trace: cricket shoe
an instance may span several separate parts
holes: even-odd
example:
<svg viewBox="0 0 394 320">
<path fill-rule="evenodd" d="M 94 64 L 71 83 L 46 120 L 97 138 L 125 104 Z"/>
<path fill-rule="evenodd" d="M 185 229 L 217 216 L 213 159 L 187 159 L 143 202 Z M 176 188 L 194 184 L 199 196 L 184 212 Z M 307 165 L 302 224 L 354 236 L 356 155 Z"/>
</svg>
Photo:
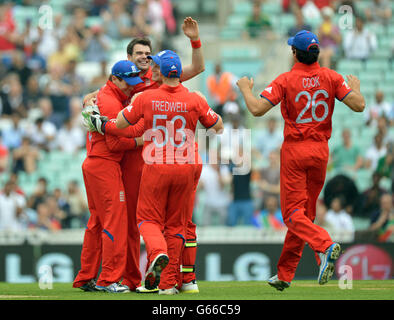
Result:
<svg viewBox="0 0 394 320">
<path fill-rule="evenodd" d="M 282 291 L 286 288 L 289 288 L 290 284 L 290 282 L 286 282 L 286 281 L 279 280 L 278 275 L 274 275 L 268 280 L 268 284 L 273 287 L 280 291 Z"/>
<path fill-rule="evenodd" d="M 169 289 L 159 289 L 159 295 L 174 295 L 179 293 L 179 289 L 178 291 L 175 287 L 173 287 Z"/>
<path fill-rule="evenodd" d="M 144 286 L 139 286 L 141 287 L 137 287 L 136 290 L 137 293 L 158 293 L 159 291 L 159 289 L 157 287 L 152 289 L 148 289 Z"/>
<path fill-rule="evenodd" d="M 341 252 L 341 248 L 339 244 L 337 243 L 333 243 L 324 253 L 320 253 L 318 254 L 321 262 L 320 265 L 318 279 L 318 284 L 323 285 L 329 281 L 333 275 L 335 270 L 335 261 L 338 259 Z"/>
<path fill-rule="evenodd" d="M 99 291 L 103 292 L 116 293 L 127 293 L 131 291 L 127 285 L 123 285 L 119 283 L 113 283 L 107 286 L 100 286 L 96 285 L 95 288 Z"/>
<path fill-rule="evenodd" d="M 160 277 L 161 273 L 166 266 L 168 265 L 169 261 L 169 257 L 165 254 L 160 254 L 156 256 L 156 257 L 150 265 L 146 273 L 144 282 L 145 286 L 146 289 L 151 290 L 157 288 L 160 282 Z"/>
<path fill-rule="evenodd" d="M 181 289 L 179 290 L 183 293 L 199 293 L 198 284 L 197 286 L 196 280 L 193 280 L 187 283 L 183 283 Z"/>
<path fill-rule="evenodd" d="M 79 287 L 82 290 L 86 292 L 92 292 L 97 291 L 96 286 L 96 280 L 92 279 L 90 281 L 86 283 Z"/>
</svg>

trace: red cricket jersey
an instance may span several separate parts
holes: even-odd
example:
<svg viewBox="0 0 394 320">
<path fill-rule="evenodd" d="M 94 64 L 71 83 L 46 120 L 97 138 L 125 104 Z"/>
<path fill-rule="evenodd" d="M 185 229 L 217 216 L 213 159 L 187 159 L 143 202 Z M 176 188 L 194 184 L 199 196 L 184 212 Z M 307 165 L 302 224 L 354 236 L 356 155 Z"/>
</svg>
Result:
<svg viewBox="0 0 394 320">
<path fill-rule="evenodd" d="M 145 128 L 145 133 L 144 154 L 148 156 L 155 163 L 177 163 L 185 161 L 185 154 L 189 151 L 192 151 L 187 154 L 189 163 L 193 163 L 195 158 L 195 143 L 194 136 L 197 123 L 199 120 L 205 128 L 209 128 L 215 125 L 219 118 L 217 114 L 211 109 L 205 100 L 196 93 L 189 92 L 182 84 L 174 87 L 163 84 L 157 89 L 147 91 L 137 97 L 132 104 L 125 108 L 122 113 L 126 120 L 132 125 L 136 123 L 142 118 L 144 118 Z"/>
<path fill-rule="evenodd" d="M 142 119 L 134 126 L 130 126 L 125 129 L 118 129 L 114 121 L 106 123 L 104 129 L 105 133 L 126 137 L 139 137 L 143 135 L 144 131 L 144 120 Z M 133 90 L 130 95 L 130 98 L 134 96 L 134 94 L 148 90 L 153 89 L 157 89 L 161 84 L 152 80 L 152 71 L 150 66 L 148 70 L 144 75 L 139 75 L 143 82 L 135 86 Z"/>
<path fill-rule="evenodd" d="M 122 137 L 119 137 L 109 134 L 102 135 L 97 132 L 88 132 L 88 141 L 86 146 L 87 150 L 87 157 L 98 157 L 119 162 L 122 158 L 124 153 L 123 151 L 130 150 L 136 148 L 136 143 L 135 139 Z M 129 103 L 130 98 L 126 95 L 114 84 L 110 81 L 107 81 L 106 85 L 102 87 L 97 95 L 97 105 L 102 116 L 106 116 L 111 119 L 116 118 L 118 113 Z"/>
<path fill-rule="evenodd" d="M 334 110 L 335 98 L 341 101 L 352 91 L 341 75 L 330 69 L 322 67 L 317 62 L 311 65 L 307 65 L 302 63 L 296 63 L 290 71 L 280 75 L 261 92 L 260 96 L 266 99 L 274 106 L 281 102 L 281 112 L 285 121 L 284 132 L 284 141 L 301 141 L 305 140 L 320 141 L 327 141 L 331 137 L 332 127 L 332 115 Z"/>
<path fill-rule="evenodd" d="M 160 85 L 161 84 L 157 82 L 152 80 L 152 73 L 151 66 L 149 66 L 149 68 L 145 74 L 146 75 L 141 75 L 141 72 L 139 76 L 143 82 L 144 83 L 137 84 L 134 88 L 130 96 L 131 98 L 134 94 L 150 89 L 157 89 Z"/>
</svg>

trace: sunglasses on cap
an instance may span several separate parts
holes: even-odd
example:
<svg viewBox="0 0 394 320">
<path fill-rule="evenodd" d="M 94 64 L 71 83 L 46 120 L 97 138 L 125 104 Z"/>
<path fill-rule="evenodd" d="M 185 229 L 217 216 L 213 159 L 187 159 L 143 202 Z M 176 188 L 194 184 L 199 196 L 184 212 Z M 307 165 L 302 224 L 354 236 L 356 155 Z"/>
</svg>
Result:
<svg viewBox="0 0 394 320">
<path fill-rule="evenodd" d="M 122 73 L 113 73 L 113 75 L 114 75 L 121 78 L 125 77 L 126 78 L 135 77 L 139 76 L 139 72 L 126 72 Z"/>
</svg>

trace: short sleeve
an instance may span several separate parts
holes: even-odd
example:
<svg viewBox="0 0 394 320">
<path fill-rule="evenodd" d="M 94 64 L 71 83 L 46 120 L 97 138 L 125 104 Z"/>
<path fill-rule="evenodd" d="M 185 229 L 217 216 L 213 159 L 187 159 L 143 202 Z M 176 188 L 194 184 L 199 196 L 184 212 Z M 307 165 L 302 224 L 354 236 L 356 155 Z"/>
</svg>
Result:
<svg viewBox="0 0 394 320">
<path fill-rule="evenodd" d="M 274 106 L 281 102 L 284 97 L 285 89 L 284 91 L 285 85 L 285 78 L 282 74 L 273 81 L 260 93 L 260 97 L 265 99 L 267 100 Z"/>
<path fill-rule="evenodd" d="M 122 114 L 125 119 L 130 125 L 134 125 L 143 117 L 143 113 L 142 106 L 143 104 L 141 96 L 138 96 L 131 104 L 122 110 Z"/>
<path fill-rule="evenodd" d="M 212 127 L 216 124 L 219 119 L 219 118 L 218 114 L 213 111 L 206 101 L 197 95 L 197 96 L 199 103 L 199 120 L 204 127 L 208 129 Z"/>
<path fill-rule="evenodd" d="M 344 79 L 343 76 L 338 73 L 334 71 L 332 71 L 333 77 L 334 77 L 335 93 L 335 97 L 340 101 L 341 101 L 352 91 Z"/>
</svg>

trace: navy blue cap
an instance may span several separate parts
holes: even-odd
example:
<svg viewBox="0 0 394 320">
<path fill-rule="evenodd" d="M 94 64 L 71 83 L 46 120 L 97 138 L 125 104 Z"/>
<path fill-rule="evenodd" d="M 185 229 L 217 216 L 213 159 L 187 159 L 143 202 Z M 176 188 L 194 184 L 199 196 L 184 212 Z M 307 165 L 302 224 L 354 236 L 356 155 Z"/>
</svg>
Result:
<svg viewBox="0 0 394 320">
<path fill-rule="evenodd" d="M 319 42 L 318 38 L 315 34 L 311 32 L 306 30 L 303 30 L 298 32 L 295 36 L 288 39 L 288 45 L 293 46 L 298 49 L 304 51 L 309 51 L 310 47 L 314 45 L 315 45 L 319 46 Z"/>
<path fill-rule="evenodd" d="M 111 74 L 116 76 L 122 79 L 127 83 L 130 85 L 136 85 L 143 82 L 139 76 L 138 76 L 140 71 L 134 63 L 128 60 L 121 60 L 114 64 Z"/>
<path fill-rule="evenodd" d="M 174 52 L 170 50 L 165 50 L 160 52 L 156 55 L 147 57 L 148 59 L 152 59 L 156 64 L 160 66 L 160 70 L 162 74 L 166 77 L 175 78 L 180 78 L 182 71 L 182 66 L 181 61 L 178 55 Z"/>
</svg>

